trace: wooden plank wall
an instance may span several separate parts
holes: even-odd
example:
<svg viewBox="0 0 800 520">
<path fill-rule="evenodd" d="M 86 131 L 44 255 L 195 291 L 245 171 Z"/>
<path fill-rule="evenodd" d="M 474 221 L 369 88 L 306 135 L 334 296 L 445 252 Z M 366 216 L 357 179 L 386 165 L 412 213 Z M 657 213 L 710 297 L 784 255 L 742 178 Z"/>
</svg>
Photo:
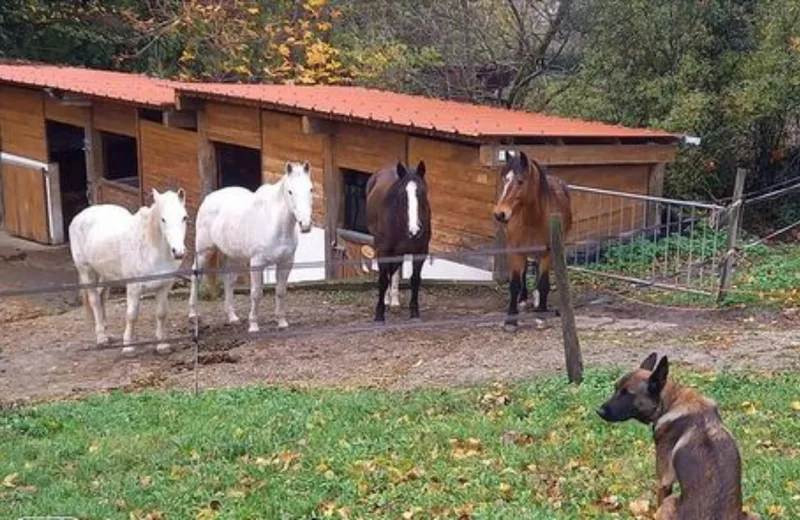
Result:
<svg viewBox="0 0 800 520">
<path fill-rule="evenodd" d="M 44 113 L 44 105 L 42 93 L 38 91 L 9 87 L 0 87 L 0 141 L 3 151 L 43 162 L 48 162 Z M 49 240 L 44 178 L 41 171 L 5 164 L 0 167 L 2 171 L 4 226 L 10 234 L 48 244 Z"/>
<path fill-rule="evenodd" d="M 4 151 L 44 162 L 48 161 L 44 115 L 44 107 L 42 93 L 38 91 L 8 87 L 0 87 L 0 139 Z"/>
<path fill-rule="evenodd" d="M 324 159 L 323 136 L 317 135 L 307 135 L 302 132 L 301 117 L 268 111 L 263 111 L 261 118 L 262 128 L 262 161 L 263 179 L 267 182 L 275 182 L 283 175 L 286 161 L 300 162 L 309 160 L 312 171 L 311 175 L 314 188 L 314 194 L 312 220 L 315 226 L 324 227 L 325 223 L 324 180 Z"/>
<path fill-rule="evenodd" d="M 257 149 L 261 148 L 261 133 L 260 110 L 257 108 L 210 102 L 204 103 L 204 108 L 207 125 L 208 138 L 213 141 L 217 141 Z"/>
<path fill-rule="evenodd" d="M 138 117 L 136 108 L 125 105 L 112 103 L 97 102 L 93 104 L 92 113 L 94 129 L 132 137 L 137 137 L 137 121 Z"/>
<path fill-rule="evenodd" d="M 492 212 L 495 201 L 497 171 L 481 165 L 478 147 L 425 138 L 410 137 L 409 142 L 409 164 L 415 166 L 422 159 L 426 165 L 426 176 L 433 219 L 431 248 L 436 251 L 491 247 L 496 233 Z"/>
<path fill-rule="evenodd" d="M 99 201 L 103 203 L 120 205 L 126 208 L 134 214 L 141 206 L 141 194 L 139 190 L 122 184 L 109 181 L 104 179 L 99 182 L 98 191 Z"/>
<path fill-rule="evenodd" d="M 65 105 L 57 100 L 50 97 L 44 97 L 44 117 L 49 120 L 55 121 L 83 128 L 86 124 L 87 112 L 91 108 L 85 108 Z"/>
<path fill-rule="evenodd" d="M 140 133 L 140 152 L 141 180 L 144 202 L 147 206 L 152 203 L 151 191 L 154 187 L 160 192 L 170 189 L 175 190 L 179 187 L 185 189 L 189 222 L 186 240 L 187 248 L 192 249 L 194 242 L 194 222 L 201 195 L 200 179 L 198 173 L 198 142 L 197 133 L 185 130 L 167 127 L 160 124 L 140 119 L 139 125 Z"/>
<path fill-rule="evenodd" d="M 572 241 L 603 237 L 607 235 L 616 236 L 618 233 L 645 226 L 647 219 L 647 203 L 644 201 L 572 191 L 571 195 L 573 214 L 573 229 L 567 239 Z M 564 166 L 549 167 L 549 172 L 563 179 L 568 183 L 617 191 L 641 194 L 648 194 L 648 182 L 649 164 L 635 165 Z"/>
</svg>

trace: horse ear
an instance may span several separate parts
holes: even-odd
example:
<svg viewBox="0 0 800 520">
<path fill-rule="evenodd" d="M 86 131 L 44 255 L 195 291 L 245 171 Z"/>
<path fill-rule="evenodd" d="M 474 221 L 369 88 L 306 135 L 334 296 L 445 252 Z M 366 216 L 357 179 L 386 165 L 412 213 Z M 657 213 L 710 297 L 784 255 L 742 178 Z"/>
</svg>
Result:
<svg viewBox="0 0 800 520">
<path fill-rule="evenodd" d="M 304 171 L 307 175 L 310 174 L 310 169 L 311 167 L 309 162 L 307 161 L 306 160 L 303 164 L 303 169 Z"/>
<path fill-rule="evenodd" d="M 185 205 L 185 192 L 183 188 L 179 188 L 177 191 L 177 195 L 181 204 L 184 205 Z"/>
<path fill-rule="evenodd" d="M 158 191 L 154 188 L 152 190 L 152 197 L 154 202 L 158 201 L 160 195 Z"/>
<path fill-rule="evenodd" d="M 426 167 L 424 161 L 420 160 L 416 170 L 417 174 L 420 178 L 424 178 L 426 171 Z"/>
<path fill-rule="evenodd" d="M 289 175 L 292 171 L 292 166 L 290 162 L 286 162 L 285 165 L 285 174 Z"/>
<path fill-rule="evenodd" d="M 529 160 L 527 156 L 524 152 L 520 151 L 519 154 L 519 159 L 520 167 L 526 172 L 528 171 L 529 167 Z"/>
<path fill-rule="evenodd" d="M 403 162 L 398 162 L 396 168 L 397 173 L 398 177 L 402 179 L 407 173 L 407 171 L 405 167 L 402 163 Z"/>
</svg>

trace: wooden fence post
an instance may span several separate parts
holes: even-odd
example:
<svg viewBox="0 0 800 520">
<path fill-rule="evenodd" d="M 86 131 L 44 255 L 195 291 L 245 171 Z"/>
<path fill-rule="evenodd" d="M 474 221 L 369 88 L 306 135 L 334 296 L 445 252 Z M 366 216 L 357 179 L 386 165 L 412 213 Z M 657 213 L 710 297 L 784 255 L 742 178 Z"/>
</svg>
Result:
<svg viewBox="0 0 800 520">
<path fill-rule="evenodd" d="M 720 274 L 720 281 L 717 296 L 717 301 L 722 302 L 726 297 L 732 281 L 733 271 L 734 254 L 742 209 L 742 197 L 747 170 L 742 168 L 738 168 L 736 176 L 732 201 L 730 208 L 727 247 Z"/>
<path fill-rule="evenodd" d="M 558 292 L 561 303 L 560 307 L 564 342 L 565 358 L 568 378 L 571 383 L 581 384 L 583 374 L 583 362 L 578 338 L 567 270 L 562 222 L 560 215 L 554 214 L 550 216 L 550 240 L 552 263 L 555 273 Z"/>
</svg>

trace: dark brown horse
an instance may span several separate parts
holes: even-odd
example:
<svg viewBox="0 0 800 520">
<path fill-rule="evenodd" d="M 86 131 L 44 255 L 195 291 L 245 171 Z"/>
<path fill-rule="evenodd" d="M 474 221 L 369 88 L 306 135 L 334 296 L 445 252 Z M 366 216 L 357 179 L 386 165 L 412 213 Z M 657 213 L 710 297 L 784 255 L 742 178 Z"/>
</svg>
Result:
<svg viewBox="0 0 800 520">
<path fill-rule="evenodd" d="M 508 255 L 510 276 L 510 298 L 505 325 L 516 328 L 518 311 L 518 299 L 523 306 L 527 303 L 527 289 L 525 281 L 527 258 L 531 256 L 537 257 L 538 269 L 537 287 L 540 296 L 537 312 L 547 312 L 547 299 L 550 289 L 549 272 L 551 265 L 551 257 L 549 249 L 549 216 L 554 213 L 561 215 L 564 237 L 569 233 L 572 223 L 570 196 L 565 183 L 559 178 L 548 176 L 543 168 L 521 152 L 510 158 L 501 172 L 504 184 L 502 193 L 494 209 L 495 219 L 506 224 L 507 247 L 512 250 Z M 525 248 L 544 248 L 542 252 L 513 252 Z"/>
<path fill-rule="evenodd" d="M 425 164 L 421 160 L 416 169 L 409 172 L 400 161 L 395 167 L 381 170 L 371 176 L 367 184 L 367 227 L 374 240 L 374 245 L 379 261 L 379 291 L 374 320 L 382 323 L 385 319 L 385 294 L 391 278 L 402 265 L 402 260 L 383 262 L 379 258 L 401 256 L 406 254 L 421 255 L 414 258 L 411 280 L 411 298 L 409 306 L 411 318 L 420 318 L 418 296 L 421 279 L 421 271 L 425 256 L 428 252 L 431 235 L 431 215 L 427 195 L 427 185 L 425 181 Z"/>
</svg>

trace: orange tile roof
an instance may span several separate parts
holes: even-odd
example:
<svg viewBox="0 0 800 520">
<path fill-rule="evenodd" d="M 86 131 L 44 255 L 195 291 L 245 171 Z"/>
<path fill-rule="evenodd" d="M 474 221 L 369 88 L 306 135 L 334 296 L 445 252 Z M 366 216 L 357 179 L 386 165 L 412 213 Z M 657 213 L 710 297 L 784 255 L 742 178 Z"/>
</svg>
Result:
<svg viewBox="0 0 800 520">
<path fill-rule="evenodd" d="M 238 100 L 268 106 L 387 125 L 445 134 L 455 134 L 477 139 L 507 137 L 592 138 L 625 138 L 678 140 L 677 135 L 655 130 L 630 128 L 614 125 L 471 104 L 350 86 L 309 86 L 287 85 L 182 83 L 176 87 L 177 92 L 204 98 L 234 101 Z"/>
<path fill-rule="evenodd" d="M 614 125 L 436 99 L 352 86 L 315 86 L 243 84 L 183 83 L 133 74 L 53 65 L 0 62 L 0 83 L 31 87 L 51 88 L 92 97 L 150 107 L 166 108 L 175 106 L 176 92 L 204 98 L 255 104 L 276 109 L 319 115 L 336 119 L 353 120 L 369 124 L 403 128 L 444 135 L 458 135 L 476 140 L 509 137 L 656 139 L 675 141 L 678 135 L 656 130 L 630 128 Z"/>
<path fill-rule="evenodd" d="M 150 107 L 166 107 L 173 106 L 175 102 L 175 82 L 135 74 L 41 64 L 0 63 L 0 82 L 21 86 L 59 89 L 67 92 Z"/>
</svg>

